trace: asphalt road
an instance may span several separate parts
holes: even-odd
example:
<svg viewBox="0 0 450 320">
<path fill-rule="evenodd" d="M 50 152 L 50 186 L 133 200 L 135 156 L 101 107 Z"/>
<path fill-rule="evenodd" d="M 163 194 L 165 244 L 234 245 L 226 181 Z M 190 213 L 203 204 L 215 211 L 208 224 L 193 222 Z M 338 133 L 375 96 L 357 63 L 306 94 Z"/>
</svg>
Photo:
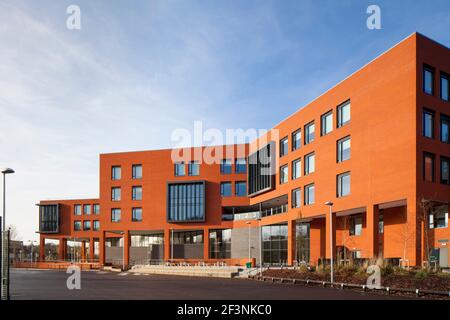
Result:
<svg viewBox="0 0 450 320">
<path fill-rule="evenodd" d="M 16 300 L 49 300 L 67 300 L 124 299 L 139 300 L 143 299 L 212 300 L 308 300 L 315 299 L 328 300 L 332 299 L 361 300 L 397 299 L 400 297 L 392 297 L 370 293 L 365 293 L 347 290 L 342 291 L 338 289 L 315 287 L 304 287 L 300 285 L 260 282 L 244 279 L 227 279 L 182 277 L 176 276 L 122 274 L 91 271 L 81 273 L 81 290 L 69 290 L 66 285 L 68 275 L 64 271 L 42 270 L 34 270 L 12 269 L 11 274 L 11 299 Z"/>
</svg>

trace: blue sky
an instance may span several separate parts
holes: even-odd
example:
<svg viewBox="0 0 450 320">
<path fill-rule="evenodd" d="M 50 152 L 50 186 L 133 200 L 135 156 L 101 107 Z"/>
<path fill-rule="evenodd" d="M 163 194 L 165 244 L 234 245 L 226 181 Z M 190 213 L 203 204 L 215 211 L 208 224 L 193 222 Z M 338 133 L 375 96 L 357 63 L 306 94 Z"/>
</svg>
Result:
<svg viewBox="0 0 450 320">
<path fill-rule="evenodd" d="M 446 45 L 450 46 L 450 4 L 449 0 L 407 1 L 318 0 L 310 1 L 266 1 L 262 0 L 200 1 L 33 1 L 3 0 L 0 4 L 0 111 L 2 123 L 0 127 L 0 166 L 11 166 L 18 172 L 8 178 L 8 223 L 16 225 L 23 240 L 33 239 L 37 224 L 37 208 L 33 205 L 41 199 L 98 197 L 98 153 L 171 147 L 171 132 L 178 128 L 192 129 L 194 120 L 202 120 L 204 128 L 216 128 L 222 130 L 229 128 L 270 128 L 399 41 L 416 31 Z M 366 25 L 366 8 L 372 4 L 380 5 L 382 12 L 382 30 L 367 30 Z M 66 29 L 66 7 L 71 4 L 80 5 L 82 30 L 76 31 Z"/>
</svg>

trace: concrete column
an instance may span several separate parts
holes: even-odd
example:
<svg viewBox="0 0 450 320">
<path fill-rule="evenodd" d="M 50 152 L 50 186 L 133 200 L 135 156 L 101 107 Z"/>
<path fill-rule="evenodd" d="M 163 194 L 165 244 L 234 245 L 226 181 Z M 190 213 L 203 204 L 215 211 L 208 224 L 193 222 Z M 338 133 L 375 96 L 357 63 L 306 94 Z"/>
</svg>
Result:
<svg viewBox="0 0 450 320">
<path fill-rule="evenodd" d="M 130 235 L 129 230 L 125 230 L 124 233 L 124 239 L 123 243 L 124 247 L 124 254 L 125 266 L 127 266 L 129 265 L 129 261 L 130 253 L 129 255 L 130 243 Z"/>
<path fill-rule="evenodd" d="M 363 257 L 369 259 L 378 257 L 378 230 L 379 214 L 379 210 L 378 205 L 368 205 L 366 212 L 366 227 L 364 231 L 367 234 L 363 235 L 365 239 L 365 247 L 363 251 Z"/>
<path fill-rule="evenodd" d="M 105 265 L 106 259 L 106 252 L 105 247 L 106 233 L 105 231 L 101 231 L 100 233 L 99 244 L 99 261 L 100 265 Z"/>
<path fill-rule="evenodd" d="M 39 252 L 39 260 L 41 261 L 45 261 L 45 237 L 42 235 L 40 235 L 40 239 Z"/>
<path fill-rule="evenodd" d="M 287 264 L 289 265 L 293 265 L 295 259 L 296 241 L 296 221 L 294 220 L 289 220 L 288 223 L 288 251 Z"/>
<path fill-rule="evenodd" d="M 93 238 L 90 238 L 89 249 L 89 258 L 90 262 L 94 261 L 95 251 L 95 238 L 91 237 Z"/>
<path fill-rule="evenodd" d="M 329 208 L 327 206 L 327 210 L 325 222 L 325 253 L 326 253 L 325 257 L 328 259 L 332 258 L 331 257 L 330 242 L 330 236 L 333 237 L 333 248 L 332 246 L 334 260 L 335 258 L 336 260 L 336 216 L 334 212 L 333 211 L 332 220 L 333 230 L 330 230 L 330 220 L 329 211 L 328 213 Z"/>
<path fill-rule="evenodd" d="M 209 259 L 209 229 L 205 228 L 204 231 L 203 239 L 204 241 L 204 252 L 203 257 L 204 255 L 204 260 Z"/>
</svg>

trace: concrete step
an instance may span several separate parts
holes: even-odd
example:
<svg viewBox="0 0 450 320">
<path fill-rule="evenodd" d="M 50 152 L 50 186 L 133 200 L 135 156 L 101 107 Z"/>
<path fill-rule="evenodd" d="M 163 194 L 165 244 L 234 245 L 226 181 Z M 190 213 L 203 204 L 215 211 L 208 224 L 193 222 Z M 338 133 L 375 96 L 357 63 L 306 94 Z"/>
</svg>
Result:
<svg viewBox="0 0 450 320">
<path fill-rule="evenodd" d="M 206 267 L 194 266 L 190 267 L 178 266 L 145 266 L 141 265 L 139 266 L 134 266 L 129 272 L 133 273 L 152 274 L 178 275 L 183 276 L 209 277 L 228 278 L 232 278 L 238 276 L 240 267 Z"/>
</svg>

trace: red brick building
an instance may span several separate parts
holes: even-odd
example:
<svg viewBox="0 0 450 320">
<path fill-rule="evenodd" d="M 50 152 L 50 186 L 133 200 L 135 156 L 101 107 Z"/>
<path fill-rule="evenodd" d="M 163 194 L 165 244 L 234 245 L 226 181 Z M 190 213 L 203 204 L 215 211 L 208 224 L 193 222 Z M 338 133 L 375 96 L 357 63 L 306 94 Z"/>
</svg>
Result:
<svg viewBox="0 0 450 320">
<path fill-rule="evenodd" d="M 297 261 L 315 264 L 330 257 L 330 237 L 333 237 L 333 250 L 339 263 L 352 259 L 384 258 L 410 265 L 420 265 L 427 260 L 434 260 L 443 267 L 448 267 L 450 182 L 449 176 L 450 154 L 449 132 L 450 107 L 449 96 L 450 50 L 416 32 L 277 125 L 264 136 L 247 145 L 217 147 L 216 154 L 224 154 L 220 160 L 210 164 L 195 156 L 212 152 L 207 148 L 183 149 L 184 163 L 174 163 L 171 150 L 100 154 L 100 195 L 98 199 L 40 201 L 40 239 L 59 239 L 59 259 L 73 259 L 73 252 L 68 251 L 67 240 L 81 243 L 79 258 L 113 263 L 124 258 L 126 265 L 174 259 L 242 261 L 250 256 L 259 262 L 260 252 L 264 263 L 291 265 Z M 328 201 L 332 202 L 332 224 L 331 228 Z"/>
</svg>

